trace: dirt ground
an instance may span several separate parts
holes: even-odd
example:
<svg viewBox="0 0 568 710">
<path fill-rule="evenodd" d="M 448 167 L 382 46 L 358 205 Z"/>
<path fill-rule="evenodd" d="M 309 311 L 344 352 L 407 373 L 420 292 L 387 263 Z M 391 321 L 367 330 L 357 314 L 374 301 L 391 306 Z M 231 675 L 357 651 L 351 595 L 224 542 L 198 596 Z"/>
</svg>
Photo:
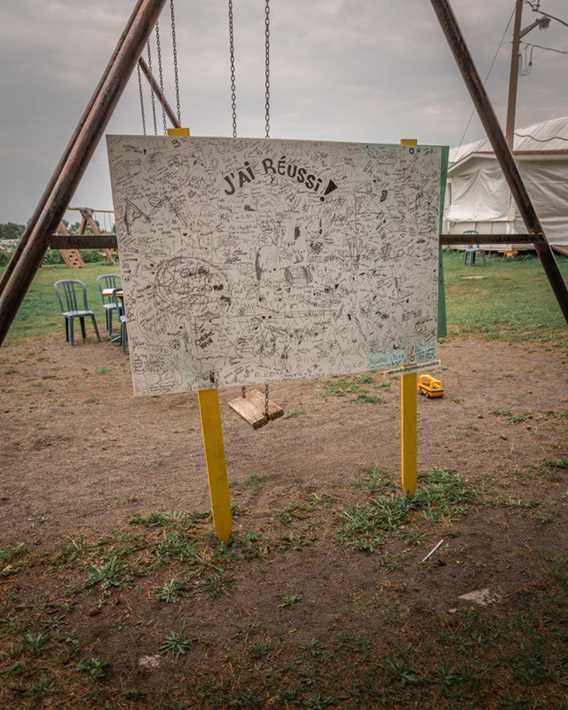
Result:
<svg viewBox="0 0 568 710">
<path fill-rule="evenodd" d="M 109 343 L 68 346 L 58 337 L 13 342 L 1 350 L 0 546 L 4 549 L 25 544 L 26 554 L 10 563 L 0 579 L 1 603 L 8 630 L 0 636 L 0 696 L 9 707 L 264 707 L 568 707 L 567 687 L 556 667 L 536 683 L 520 681 L 514 670 L 514 635 L 471 641 L 480 660 L 476 684 L 451 671 L 442 682 L 433 657 L 455 663 L 456 653 L 448 636 L 454 623 L 463 631 L 492 628 L 535 605 L 535 594 L 547 596 L 558 582 L 560 557 L 568 551 L 568 375 L 566 353 L 479 340 L 454 339 L 440 346 L 445 398 L 419 401 L 419 471 L 455 470 L 475 493 L 477 502 L 455 515 L 430 520 L 414 517 L 402 536 L 386 536 L 378 551 L 367 554 L 338 538 L 344 511 L 365 499 L 360 487 L 370 469 L 377 467 L 396 483 L 399 463 L 399 383 L 378 377 L 348 390 L 341 381 L 280 383 L 271 387 L 271 397 L 287 409 L 288 416 L 254 432 L 225 405 L 237 390 L 221 394 L 225 443 L 234 506 L 237 552 L 219 552 L 209 534 L 210 521 L 195 515 L 189 529 L 205 563 L 217 571 L 207 594 L 189 595 L 172 604 L 156 600 L 155 587 L 184 572 L 183 555 L 161 569 L 149 562 L 165 530 L 151 524 L 133 525 L 155 512 L 182 511 L 191 514 L 208 511 L 208 494 L 195 395 L 133 399 L 127 356 Z M 105 547 L 136 570 L 127 581 L 98 594 L 103 585 L 83 583 Z M 188 652 L 160 655 L 154 670 L 142 670 L 141 656 L 157 657 L 166 634 L 183 626 L 188 635 Z M 69 651 L 75 636 L 84 656 L 106 659 L 110 665 L 103 680 L 76 671 L 78 654 Z M 497 603 L 473 610 L 458 600 L 459 594 L 489 586 Z M 13 649 L 17 638 L 48 629 L 46 653 Z M 445 543 L 427 565 L 419 562 L 441 537 Z M 547 626 L 534 608 L 535 640 Z M 492 645 L 505 648 L 498 660 L 489 661 Z M 463 643 L 462 665 L 475 654 Z M 78 554 L 60 556 L 73 540 Z M 568 596 L 563 620 L 568 638 Z"/>
</svg>

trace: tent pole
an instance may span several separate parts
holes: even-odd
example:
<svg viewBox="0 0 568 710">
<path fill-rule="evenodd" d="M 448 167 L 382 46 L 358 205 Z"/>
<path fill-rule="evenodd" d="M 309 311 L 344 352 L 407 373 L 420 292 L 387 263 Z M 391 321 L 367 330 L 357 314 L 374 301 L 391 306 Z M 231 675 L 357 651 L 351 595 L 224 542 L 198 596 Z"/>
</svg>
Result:
<svg viewBox="0 0 568 710">
<path fill-rule="evenodd" d="M 13 254 L 5 269 L 0 276 L 0 295 L 1 295 L 27 243 L 32 232 L 59 177 L 83 126 L 87 119 L 94 103 L 107 77 L 119 51 L 142 4 L 143 0 L 137 0 L 135 7 L 122 33 L 111 57 L 100 79 L 98 84 L 82 114 L 80 119 L 35 209 L 25 228 Z"/>
<path fill-rule="evenodd" d="M 482 83 L 448 0 L 430 0 L 480 118 L 522 218 L 529 233 L 542 238 L 534 242 L 534 247 L 542 263 L 551 286 L 566 320 L 568 323 L 568 291 L 553 254 L 544 234 L 540 221 L 534 209 L 532 202 L 523 182 L 493 108 Z"/>
<path fill-rule="evenodd" d="M 132 23 L 100 91 L 94 101 L 90 112 L 71 150 L 59 177 L 56 182 L 5 287 L 0 300 L 0 344 L 2 343 L 35 274 L 40 265 L 48 245 L 48 240 L 61 220 L 110 118 L 163 7 L 165 0 L 142 0 L 140 6 L 136 6 Z"/>
</svg>

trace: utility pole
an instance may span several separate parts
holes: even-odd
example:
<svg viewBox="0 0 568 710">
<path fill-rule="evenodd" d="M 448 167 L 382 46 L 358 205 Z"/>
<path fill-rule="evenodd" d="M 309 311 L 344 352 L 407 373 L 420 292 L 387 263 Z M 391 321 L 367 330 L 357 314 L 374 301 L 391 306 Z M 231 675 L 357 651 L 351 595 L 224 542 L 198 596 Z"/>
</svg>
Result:
<svg viewBox="0 0 568 710">
<path fill-rule="evenodd" d="M 550 23 L 550 18 L 543 16 L 539 17 L 525 28 L 521 30 L 523 4 L 523 0 L 516 0 L 515 16 L 513 29 L 512 48 L 507 112 L 506 127 L 506 139 L 511 151 L 513 151 L 516 112 L 520 53 L 520 40 L 538 26 L 539 29 L 546 29 Z"/>
<path fill-rule="evenodd" d="M 513 30 L 511 62 L 509 84 L 506 126 L 506 139 L 511 151 L 513 151 L 516 110 L 520 51 L 520 45 L 521 27 L 523 4 L 523 0 L 516 0 L 516 6 Z"/>
</svg>

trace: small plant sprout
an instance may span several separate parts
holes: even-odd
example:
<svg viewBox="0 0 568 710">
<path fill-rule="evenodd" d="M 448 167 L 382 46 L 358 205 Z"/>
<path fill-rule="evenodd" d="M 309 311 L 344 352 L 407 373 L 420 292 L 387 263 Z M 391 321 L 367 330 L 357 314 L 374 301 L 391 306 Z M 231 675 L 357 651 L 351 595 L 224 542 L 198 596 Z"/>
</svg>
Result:
<svg viewBox="0 0 568 710">
<path fill-rule="evenodd" d="M 108 560 L 99 566 L 93 564 L 89 569 L 89 573 L 87 586 L 94 586 L 99 585 L 104 590 L 108 590 L 112 588 L 121 588 L 123 584 L 125 575 L 125 565 L 115 556 L 111 556 Z"/>
<path fill-rule="evenodd" d="M 186 637 L 183 631 L 179 632 L 171 631 L 160 646 L 160 652 L 164 655 L 170 654 L 177 658 L 187 653 L 191 646 L 191 640 Z"/>
<path fill-rule="evenodd" d="M 23 648 L 27 648 L 36 656 L 42 655 L 43 649 L 49 638 L 49 633 L 44 631 L 35 634 L 27 631 L 21 638 Z"/>
<path fill-rule="evenodd" d="M 110 663 L 107 662 L 95 657 L 92 657 L 83 659 L 77 663 L 76 670 L 89 676 L 92 680 L 97 681 L 103 679 L 110 667 Z"/>
<path fill-rule="evenodd" d="M 171 580 L 155 590 L 156 599 L 168 603 L 174 603 L 181 597 L 186 588 L 184 584 L 172 578 Z"/>
<path fill-rule="evenodd" d="M 278 606 L 278 608 L 288 608 L 293 606 L 297 604 L 302 600 L 302 596 L 298 594 L 286 594 L 281 597 L 282 601 Z"/>
</svg>

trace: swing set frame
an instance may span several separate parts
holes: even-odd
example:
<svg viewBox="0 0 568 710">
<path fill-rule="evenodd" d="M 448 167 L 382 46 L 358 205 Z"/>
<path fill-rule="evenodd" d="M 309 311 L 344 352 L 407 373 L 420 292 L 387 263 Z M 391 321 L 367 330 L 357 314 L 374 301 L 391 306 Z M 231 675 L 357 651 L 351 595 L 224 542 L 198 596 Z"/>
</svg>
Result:
<svg viewBox="0 0 568 710">
<path fill-rule="evenodd" d="M 0 345 L 2 344 L 59 225 L 132 73 L 137 65 L 141 67 L 162 107 L 172 122 L 173 128 L 168 130 L 168 135 L 189 136 L 189 130 L 182 128 L 178 119 L 167 103 L 164 95 L 141 56 L 167 0 L 135 0 L 134 7 L 112 55 L 32 215 L 8 266 L 0 278 Z M 448 0 L 430 0 L 438 20 L 526 227 L 528 233 L 515 236 L 515 242 L 533 244 L 563 314 L 568 323 L 568 291 L 531 200 Z M 232 529 L 230 501 L 217 390 L 200 390 L 198 394 L 205 454 L 207 462 L 212 513 L 215 529 L 221 539 L 228 540 Z M 412 496 L 416 487 L 416 374 L 409 373 L 401 376 L 401 466 L 402 490 Z M 116 235 L 86 235 L 65 237 L 67 248 L 116 248 Z M 480 235 L 440 235 L 441 245 L 479 243 Z M 491 243 L 500 242 L 500 235 L 490 235 Z M 510 242 L 510 235 L 502 235 L 504 240 Z"/>
</svg>

